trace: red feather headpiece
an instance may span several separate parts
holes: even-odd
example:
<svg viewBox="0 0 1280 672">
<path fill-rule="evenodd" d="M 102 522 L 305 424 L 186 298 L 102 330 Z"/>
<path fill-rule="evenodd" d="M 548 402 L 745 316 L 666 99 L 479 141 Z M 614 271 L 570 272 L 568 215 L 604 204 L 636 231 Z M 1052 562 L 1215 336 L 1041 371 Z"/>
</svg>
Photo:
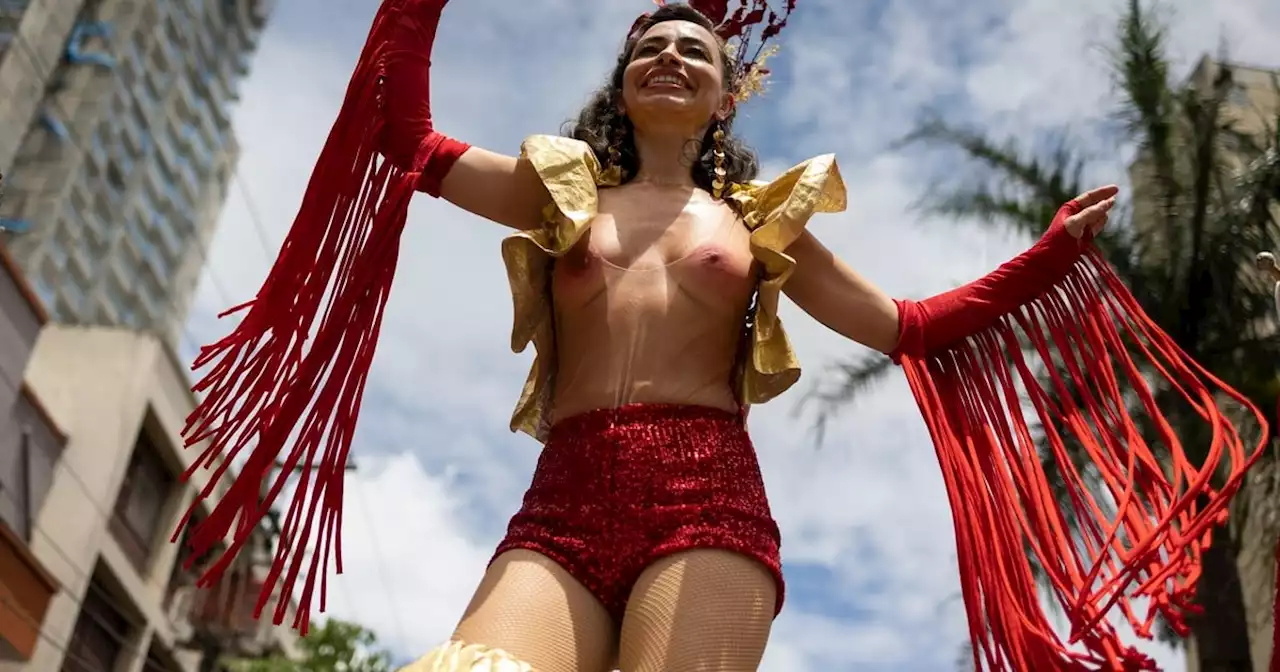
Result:
<svg viewBox="0 0 1280 672">
<path fill-rule="evenodd" d="M 687 4 L 710 19 L 716 26 L 715 33 L 732 47 L 736 60 L 738 90 L 735 94 L 739 102 L 754 94 L 762 91 L 763 79 L 770 73 L 764 63 L 774 52 L 773 47 L 766 49 L 766 44 L 780 33 L 796 5 L 797 0 L 782 0 L 776 3 L 765 0 L 736 0 L 737 8 L 730 10 L 730 0 L 691 0 Z M 640 16 L 633 25 L 628 36 L 633 36 L 643 21 L 652 16 L 647 13 Z M 666 0 L 655 0 L 655 4 L 661 7 L 668 5 Z"/>
</svg>

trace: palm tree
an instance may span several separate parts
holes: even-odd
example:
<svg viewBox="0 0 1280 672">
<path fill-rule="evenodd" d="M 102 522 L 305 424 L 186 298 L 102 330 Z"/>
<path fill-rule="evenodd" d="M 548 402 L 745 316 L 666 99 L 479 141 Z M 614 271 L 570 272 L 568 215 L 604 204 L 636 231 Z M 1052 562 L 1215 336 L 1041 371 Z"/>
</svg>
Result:
<svg viewBox="0 0 1280 672">
<path fill-rule="evenodd" d="M 1206 59 L 1186 83 L 1171 80 L 1163 27 L 1139 0 L 1130 0 L 1117 28 L 1110 60 L 1120 101 L 1116 116 L 1121 141 L 1137 147 L 1137 158 L 1131 171 L 1132 200 L 1115 211 L 1112 224 L 1095 242 L 1149 315 L 1172 335 L 1181 348 L 1263 409 L 1274 409 L 1280 389 L 1280 343 L 1270 290 L 1251 262 L 1256 251 L 1276 250 L 1280 231 L 1280 109 L 1251 116 L 1239 114 L 1238 66 Z M 1270 645 L 1269 624 L 1272 565 L 1251 560 L 1274 558 L 1280 497 L 1280 459 L 1270 457 L 1260 464 L 1233 508 L 1231 524 L 1215 532 L 1213 544 L 1205 552 L 1198 600 L 1205 611 L 1190 622 L 1193 642 L 1189 655 L 1201 671 L 1260 669 Z M 1081 192 L 1086 160 L 1068 141 L 1038 155 L 1015 139 L 998 140 L 983 131 L 961 127 L 931 115 L 900 143 L 956 150 L 977 168 L 978 180 L 957 186 L 937 185 L 921 202 L 926 211 L 1031 238 L 1041 235 L 1060 205 Z M 806 396 L 805 406 L 816 411 L 815 429 L 821 434 L 828 420 L 877 384 L 893 367 L 887 359 L 875 353 L 838 364 L 829 381 Z M 1209 445 L 1202 424 L 1180 413 L 1176 404 L 1161 404 L 1189 448 Z M 1171 403 L 1176 392 L 1156 389 L 1156 400 Z M 1166 629 L 1166 642 L 1178 639 Z M 1273 80 L 1280 101 L 1280 82 Z"/>
</svg>

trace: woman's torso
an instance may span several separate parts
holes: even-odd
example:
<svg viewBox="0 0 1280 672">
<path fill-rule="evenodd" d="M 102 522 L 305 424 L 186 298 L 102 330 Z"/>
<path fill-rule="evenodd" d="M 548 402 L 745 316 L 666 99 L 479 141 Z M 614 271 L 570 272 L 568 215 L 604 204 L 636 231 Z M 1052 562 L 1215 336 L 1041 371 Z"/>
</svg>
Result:
<svg viewBox="0 0 1280 672">
<path fill-rule="evenodd" d="M 679 403 L 735 410 L 739 407 L 732 382 L 744 333 L 744 318 L 754 290 L 756 274 L 747 230 L 733 210 L 702 192 L 635 184 L 600 191 L 599 210 L 588 231 L 568 253 L 556 261 L 551 279 L 558 365 L 553 392 L 552 422 L 590 410 L 634 403 Z"/>
</svg>

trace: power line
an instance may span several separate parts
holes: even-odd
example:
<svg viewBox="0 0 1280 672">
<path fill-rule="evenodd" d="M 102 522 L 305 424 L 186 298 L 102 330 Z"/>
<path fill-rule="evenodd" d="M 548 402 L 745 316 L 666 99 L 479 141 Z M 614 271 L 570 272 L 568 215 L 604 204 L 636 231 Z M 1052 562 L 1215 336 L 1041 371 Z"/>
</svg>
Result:
<svg viewBox="0 0 1280 672">
<path fill-rule="evenodd" d="M 256 202 L 239 173 L 239 159 L 230 177 L 242 197 L 257 239 L 269 264 L 273 262 L 275 257 Z M 234 305 L 229 293 L 214 271 L 211 257 L 199 237 L 192 235 L 191 241 L 216 292 L 226 305 Z M 19 31 L 14 41 L 25 54 L 32 65 L 44 71 L 44 64 L 23 35 Z M 82 156 L 87 155 L 86 144 L 75 124 L 65 125 L 67 139 Z M 390 604 L 396 603 L 382 563 L 381 553 L 377 553 L 375 563 L 383 589 Z M 49 96 L 44 99 L 69 122 L 77 117 L 68 113 L 56 96 Z M 376 531 L 362 494 L 358 494 L 365 521 L 376 546 Z M 393 616 L 401 641 L 407 641 L 399 609 L 393 607 Z M 188 319 L 180 328 L 184 337 L 198 349 L 202 343 L 191 334 Z M 176 293 L 169 293 L 169 308 L 174 311 L 178 310 Z M 354 612 L 356 603 L 349 595 L 349 586 L 340 581 Z M 136 92 L 126 87 L 135 106 L 141 105 Z M 112 81 L 119 80 L 118 71 L 112 70 L 109 76 Z M 57 67 L 49 69 L 50 77 L 57 72 Z"/>
<path fill-rule="evenodd" d="M 13 603 L 6 594 L 0 592 L 0 605 L 26 623 L 38 636 L 56 649 L 66 658 L 70 658 L 88 671 L 100 667 L 99 661 L 89 660 L 70 649 L 70 639 L 67 643 L 60 642 L 43 629 L 43 625 L 35 620 L 21 607 Z M 79 613 L 89 614 L 114 642 L 120 646 L 120 651 L 142 656 L 144 669 L 159 672 L 175 672 L 170 669 L 162 666 L 143 651 L 140 646 L 132 645 L 121 635 L 110 628 L 109 624 L 103 623 L 100 616 L 82 608 Z M 77 606 L 82 606 L 81 602 L 76 602 Z"/>
<path fill-rule="evenodd" d="M 126 607 L 121 605 L 119 598 L 94 581 L 95 571 L 80 564 L 42 527 L 32 524 L 28 534 L 39 534 L 47 543 L 50 549 L 64 561 L 76 575 L 78 581 L 83 581 L 85 586 L 85 597 L 78 600 L 69 594 L 63 594 L 76 606 L 78 614 L 87 615 L 122 647 L 122 651 L 142 653 L 140 646 L 130 646 L 126 635 L 115 630 L 103 617 L 92 609 L 85 609 L 84 601 L 91 594 L 97 596 L 113 611 L 134 627 L 139 626 L 128 614 L 135 614 L 145 610 L 132 604 Z M 84 498 L 99 515 L 100 522 L 94 526 L 96 532 L 103 535 L 107 532 L 109 523 L 114 517 L 98 499 L 94 497 L 83 477 L 65 460 L 59 460 L 58 464 L 76 483 Z M 19 510 L 24 510 L 24 503 L 18 501 L 11 489 L 0 489 L 0 493 Z M 65 653 L 70 654 L 67 648 L 41 631 L 41 636 Z M 144 656 L 150 669 L 157 669 L 161 672 L 172 672 L 155 666 L 148 657 Z M 170 613 L 162 608 L 161 613 L 167 621 Z M 40 629 L 40 623 L 32 623 L 33 628 Z M 175 558 L 175 567 L 183 559 Z M 148 548 L 148 556 L 155 551 Z M 12 610 L 14 605 L 6 604 Z"/>
<path fill-rule="evenodd" d="M 383 560 L 386 556 L 379 550 L 378 536 L 373 516 L 369 514 L 368 505 L 362 487 L 355 487 L 355 491 L 358 505 L 374 547 L 374 564 L 386 601 L 391 607 L 391 611 L 397 634 L 403 644 L 408 642 L 396 594 L 388 579 Z M 244 199 L 264 254 L 269 264 L 273 262 L 275 257 L 266 236 L 265 229 L 253 199 L 244 181 L 239 179 L 237 172 L 236 184 Z M 351 595 L 349 585 L 338 576 L 336 582 L 340 584 L 352 611 L 356 611 L 356 604 Z"/>
<path fill-rule="evenodd" d="M 390 605 L 396 632 L 402 643 L 408 643 L 404 626 L 395 592 L 392 588 L 383 563 L 384 554 L 378 549 L 378 537 L 373 517 L 369 514 L 368 505 L 361 487 L 354 488 L 364 521 L 375 549 L 374 562 L 379 581 L 386 598 L 386 604 Z M 233 180 L 244 201 L 259 243 L 269 266 L 274 263 L 276 256 L 269 241 L 260 213 L 245 181 L 241 179 L 238 166 L 233 176 Z M 338 576 L 335 581 L 341 585 L 348 603 L 352 611 L 356 611 L 356 603 L 350 592 L 350 586 Z"/>
<path fill-rule="evenodd" d="M 93 573 L 72 559 L 66 551 L 43 529 L 33 525 L 31 531 L 39 533 L 48 543 L 50 548 L 65 561 L 77 576 L 77 580 L 83 580 L 87 591 L 99 597 L 115 612 L 122 614 L 137 611 L 130 609 L 122 609 L 116 599 L 93 581 Z M 57 96 L 48 96 L 43 100 L 70 123 L 63 126 L 67 135 L 65 139 L 82 157 L 88 154 L 85 141 L 80 133 L 80 128 L 74 123 L 76 116 L 69 113 Z M 85 498 L 99 514 L 99 522 L 95 531 L 103 535 L 112 517 L 92 495 L 81 475 L 65 460 L 59 460 L 60 467 L 77 483 Z M 209 256 L 198 236 L 191 236 L 192 248 L 196 251 L 216 290 L 225 301 L 229 301 L 229 296 L 209 261 Z M 81 614 L 87 614 L 126 650 L 130 649 L 121 633 L 116 633 L 97 613 L 84 609 L 83 602 L 69 597 L 76 605 Z M 45 71 L 44 62 L 35 54 L 23 35 L 19 32 L 13 41 L 25 55 L 30 65 Z M 180 327 L 182 334 L 198 348 L 200 344 L 191 334 L 184 322 Z M 176 313 L 178 309 L 176 292 L 168 295 L 168 309 Z M 65 653 L 66 649 L 41 631 L 42 636 Z M 138 104 L 137 95 L 131 91 L 134 104 Z M 150 660 L 144 657 L 148 667 L 154 667 Z M 58 71 L 54 68 L 49 70 L 51 77 Z M 135 378 L 135 387 L 141 386 Z"/>
<path fill-rule="evenodd" d="M 123 617 L 127 622 L 133 620 L 124 615 L 139 610 L 122 608 L 117 599 L 93 580 L 94 572 L 76 562 L 60 544 L 41 527 L 32 525 L 28 533 L 39 533 L 49 546 L 77 575 L 77 579 L 85 582 L 86 597 L 90 594 L 97 595 L 113 611 Z M 84 598 L 78 600 L 64 593 L 69 600 L 76 606 L 78 615 L 87 615 L 110 636 L 126 650 L 141 654 L 141 648 L 128 646 L 126 634 L 118 632 L 99 614 L 92 609 L 85 609 Z M 42 624 L 34 621 L 24 610 L 9 602 L 3 593 L 0 593 L 0 600 L 13 612 L 28 621 L 41 637 L 67 655 L 72 655 L 67 646 L 58 642 L 42 630 Z M 79 476 L 75 474 L 75 479 L 80 486 L 85 499 L 90 502 L 99 513 L 105 515 L 101 506 L 88 490 L 87 486 Z M 0 494 L 4 494 L 18 509 L 24 508 L 22 503 L 17 501 L 8 489 L 0 489 Z M 104 519 L 98 528 L 105 532 L 108 519 Z M 70 474 L 74 471 L 67 465 L 63 466 Z M 149 656 L 144 656 L 144 660 L 150 665 Z M 162 668 L 159 672 L 171 672 Z"/>
<path fill-rule="evenodd" d="M 406 645 L 410 642 L 406 636 L 395 591 L 392 590 L 386 574 L 382 560 L 385 556 L 380 550 L 376 529 L 369 511 L 363 488 L 358 486 L 354 488 L 362 515 L 368 528 L 371 542 L 374 550 L 375 565 L 383 589 L 387 596 L 396 630 L 398 636 L 402 645 Z"/>
<path fill-rule="evenodd" d="M 265 228 L 261 220 L 260 212 L 239 174 L 239 158 L 237 158 L 237 165 L 232 174 L 232 179 L 241 195 L 244 201 L 259 242 L 264 252 L 268 267 L 274 265 L 275 257 L 271 252 L 272 246 L 268 240 Z"/>
</svg>

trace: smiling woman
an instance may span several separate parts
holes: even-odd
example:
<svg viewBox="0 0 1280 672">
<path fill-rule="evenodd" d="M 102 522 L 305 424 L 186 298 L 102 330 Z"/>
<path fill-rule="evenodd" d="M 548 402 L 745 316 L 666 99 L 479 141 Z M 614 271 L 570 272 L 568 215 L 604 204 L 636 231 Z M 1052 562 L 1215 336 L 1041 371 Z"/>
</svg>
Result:
<svg viewBox="0 0 1280 672">
<path fill-rule="evenodd" d="M 767 182 L 756 181 L 757 159 L 731 131 L 737 106 L 760 88 L 765 44 L 781 31 L 796 0 L 672 4 L 640 17 L 626 34 L 614 71 L 564 137 L 531 136 L 517 158 L 471 146 L 434 130 L 429 103 L 431 49 L 445 0 L 386 0 L 379 10 L 341 110 L 279 259 L 235 332 L 201 352 L 205 398 L 189 420 L 188 441 L 210 440 L 201 464 L 226 465 L 244 445 L 255 442 L 237 480 L 188 539 L 201 554 L 230 536 L 239 541 L 217 557 L 205 581 L 216 581 L 297 463 L 321 465 L 296 487 L 261 603 L 280 591 L 274 621 L 280 623 L 298 582 L 301 627 L 333 553 L 339 557 L 343 473 L 411 198 L 419 190 L 513 229 L 501 246 L 514 301 L 513 350 L 535 345 L 536 357 L 509 424 L 544 444 L 531 484 L 451 640 L 412 665 L 413 670 L 755 670 L 784 597 L 779 538 L 746 422 L 748 408 L 778 396 L 797 382 L 800 367 L 777 313 L 782 293 L 834 332 L 891 356 L 902 365 L 933 437 L 955 516 L 960 578 L 969 614 L 975 663 L 989 670 L 1144 669 L 1152 662 L 1123 644 L 1105 616 L 1116 605 L 1141 629 L 1128 601 L 1138 593 L 1176 627 L 1188 608 L 1206 527 L 1216 523 L 1262 444 L 1250 453 L 1217 405 L 1220 393 L 1240 399 L 1193 363 L 1144 315 L 1090 243 L 1115 203 L 1116 187 L 1097 188 L 1065 204 L 1033 248 L 983 278 L 925 301 L 893 300 L 838 259 L 805 229 L 813 215 L 845 208 L 845 188 L 833 156 L 811 158 Z M 1154 402 L 1128 345 L 1137 344 L 1145 368 L 1173 376 L 1215 436 L 1215 463 L 1192 467 Z M 1060 642 L 1039 604 L 1033 562 L 1043 570 L 1072 619 L 1079 648 Z M 1048 469 L 1061 472 L 1085 538 L 1072 538 L 1048 488 Z M 1068 438 L 1086 446 L 1102 483 L 1086 482 L 1061 446 Z M 1139 425 L 1152 427 L 1173 461 L 1160 466 Z M 1041 390 L 1034 369 L 1061 363 L 1055 389 Z M 1030 426 L 1049 432 L 1053 455 L 1039 455 Z M 1205 474 L 1222 467 L 1231 474 L 1219 492 L 1211 492 Z M 277 461 L 284 466 L 262 501 L 262 484 Z M 1038 361 L 1025 361 L 1019 343 L 1029 343 Z M 1131 398 L 1151 417 L 1130 417 Z"/>
<path fill-rule="evenodd" d="M 677 115 L 696 112 L 699 120 L 714 119 L 699 142 L 686 144 L 674 155 L 692 165 L 693 182 L 704 191 L 714 191 L 717 148 L 724 155 L 719 164 L 725 171 L 724 184 L 746 184 L 757 178 L 758 164 L 755 154 L 731 132 L 737 111 L 735 91 L 740 96 L 749 73 L 738 68 L 728 43 L 718 39 L 708 42 L 714 26 L 706 16 L 686 5 L 672 5 L 638 21 L 621 51 L 606 85 L 597 90 L 573 126 L 571 136 L 586 143 L 604 169 L 603 181 L 616 184 L 634 179 L 643 164 L 657 170 L 653 162 L 642 162 L 637 147 L 649 144 L 636 142 L 636 124 L 647 125 L 642 115 L 649 113 Z M 682 54 L 684 67 L 678 67 L 663 54 Z M 700 97 L 699 105 L 687 105 L 686 98 Z M 639 30 L 652 22 L 652 31 Z M 715 136 L 717 130 L 723 135 L 717 142 Z M 666 48 L 674 39 L 675 49 Z"/>
</svg>

